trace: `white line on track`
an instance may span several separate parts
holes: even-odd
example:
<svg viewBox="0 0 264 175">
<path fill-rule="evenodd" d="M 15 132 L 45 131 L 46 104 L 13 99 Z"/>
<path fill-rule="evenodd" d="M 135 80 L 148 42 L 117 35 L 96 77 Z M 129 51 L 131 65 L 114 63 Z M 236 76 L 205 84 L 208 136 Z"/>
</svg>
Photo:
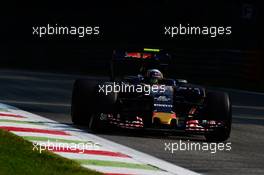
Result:
<svg viewBox="0 0 264 175">
<path fill-rule="evenodd" d="M 84 159 L 95 160 L 112 161 L 118 161 L 126 163 L 142 163 L 133 159 L 124 158 L 120 157 L 110 157 L 99 155 L 80 154 L 70 153 L 62 153 L 58 152 L 57 154 L 58 154 L 64 157 L 72 159 L 81 159 L 86 160 Z"/>
<path fill-rule="evenodd" d="M 31 105 L 36 105 L 47 106 L 62 107 L 70 107 L 70 104 L 63 103 L 59 103 L 43 102 L 29 101 L 25 101 L 9 100 L 0 100 L 0 103 L 5 103 L 16 104 Z"/>
<path fill-rule="evenodd" d="M 132 174 L 134 175 L 136 172 L 136 175 L 172 175 L 171 173 L 164 171 L 165 172 L 160 171 L 146 170 L 144 170 L 140 169 L 140 170 L 129 168 L 112 167 L 99 166 L 89 165 L 83 165 L 83 167 L 84 167 L 95 170 L 101 172 L 105 173 L 110 172 L 114 173 L 127 174 Z M 178 171 L 177 173 L 173 173 L 173 175 L 178 175 Z M 186 175 L 188 175 L 187 173 Z"/>
</svg>

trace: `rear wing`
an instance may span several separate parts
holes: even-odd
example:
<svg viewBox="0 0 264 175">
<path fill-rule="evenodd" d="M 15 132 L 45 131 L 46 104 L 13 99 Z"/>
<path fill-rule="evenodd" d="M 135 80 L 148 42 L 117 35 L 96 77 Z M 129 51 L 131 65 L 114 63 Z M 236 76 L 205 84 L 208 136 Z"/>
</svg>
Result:
<svg viewBox="0 0 264 175">
<path fill-rule="evenodd" d="M 166 74 L 167 70 L 167 68 L 171 59 L 171 57 L 168 53 L 161 49 L 157 49 L 146 48 L 142 49 L 132 49 L 114 50 L 113 53 L 111 63 L 111 79 L 114 80 L 118 77 L 124 76 L 127 75 L 135 75 L 139 74 L 144 75 L 145 71 L 148 69 L 158 69 L 162 71 L 162 72 Z"/>
</svg>

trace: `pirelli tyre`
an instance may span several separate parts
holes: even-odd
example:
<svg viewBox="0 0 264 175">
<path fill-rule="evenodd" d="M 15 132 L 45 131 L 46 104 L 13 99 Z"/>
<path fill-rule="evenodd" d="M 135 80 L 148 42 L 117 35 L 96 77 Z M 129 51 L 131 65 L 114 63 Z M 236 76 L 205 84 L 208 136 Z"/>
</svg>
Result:
<svg viewBox="0 0 264 175">
<path fill-rule="evenodd" d="M 107 120 L 107 115 L 111 115 L 117 112 L 118 111 L 117 107 L 116 103 L 117 104 L 118 93 L 113 91 L 107 93 L 107 94 L 102 91 L 100 93 L 98 88 L 95 94 L 96 102 L 94 107 L 95 111 L 93 113 L 90 118 L 89 125 L 90 130 L 94 131 L 95 132 L 103 132 L 110 128 L 110 126 Z M 112 86 L 113 88 L 113 84 L 112 82 L 100 83 L 101 87 Z"/>
<path fill-rule="evenodd" d="M 115 105 L 117 98 L 117 93 L 111 92 L 106 95 L 102 89 L 100 92 L 100 87 L 106 87 L 106 85 L 111 85 L 112 83 L 111 82 L 107 83 L 101 83 L 98 81 L 82 79 L 78 80 L 76 80 L 73 87 L 72 100 L 71 111 L 72 121 L 74 124 L 81 125 L 87 125 L 91 128 L 90 129 L 95 131 L 100 128 L 102 129 L 105 122 L 104 122 L 99 119 L 102 119 L 101 114 L 106 114 L 113 113 L 115 109 Z"/>
<path fill-rule="evenodd" d="M 95 100 L 95 96 L 94 95 L 98 82 L 94 81 L 90 81 L 85 79 L 79 79 L 74 82 L 72 94 L 71 111 L 72 122 L 75 124 L 80 125 L 88 124 L 90 120 L 90 118 L 93 112 L 93 101 Z"/>
<path fill-rule="evenodd" d="M 207 94 L 206 101 L 207 105 L 206 110 L 207 115 L 209 120 L 223 121 L 224 125 L 223 127 L 215 129 L 215 130 L 205 135 L 206 140 L 210 142 L 219 142 L 227 140 L 230 137 L 232 120 L 232 111 L 231 102 L 228 94 L 224 92 L 208 92 Z"/>
</svg>

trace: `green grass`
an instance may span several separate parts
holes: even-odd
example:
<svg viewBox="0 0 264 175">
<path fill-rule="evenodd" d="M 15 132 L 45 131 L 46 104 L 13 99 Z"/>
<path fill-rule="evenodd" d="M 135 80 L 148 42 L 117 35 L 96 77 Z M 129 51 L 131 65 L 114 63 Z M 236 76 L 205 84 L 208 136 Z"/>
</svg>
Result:
<svg viewBox="0 0 264 175">
<path fill-rule="evenodd" d="M 40 153 L 37 151 L 33 151 L 33 144 L 25 140 L 24 139 L 6 131 L 0 130 L 0 175 L 44 175 L 102 175 L 94 171 L 89 170 L 82 167 L 78 163 L 68 159 L 66 159 L 53 153 L 46 151 Z"/>
</svg>

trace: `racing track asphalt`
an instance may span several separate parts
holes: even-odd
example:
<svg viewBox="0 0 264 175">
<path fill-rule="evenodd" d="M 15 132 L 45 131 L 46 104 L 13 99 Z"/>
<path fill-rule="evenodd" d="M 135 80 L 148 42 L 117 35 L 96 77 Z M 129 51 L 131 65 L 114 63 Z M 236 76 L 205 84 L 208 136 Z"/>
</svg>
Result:
<svg viewBox="0 0 264 175">
<path fill-rule="evenodd" d="M 218 151 L 214 154 L 209 151 L 176 151 L 172 154 L 165 150 L 165 143 L 175 143 L 179 144 L 180 140 L 186 143 L 193 141 L 203 144 L 203 138 L 198 136 L 183 136 L 179 134 L 166 136 L 148 133 L 144 134 L 133 132 L 114 132 L 107 134 L 98 134 L 99 136 L 135 149 L 168 161 L 194 171 L 205 174 L 240 174 L 264 174 L 264 151 L 263 147 L 264 143 L 264 94 L 244 91 L 228 90 L 233 102 L 233 123 L 231 137 L 227 142 L 231 142 L 232 147 L 231 151 Z M 71 124 L 70 115 L 70 106 L 71 92 L 74 79 L 78 78 L 83 76 L 39 72 L 35 72 L 16 70 L 0 70 L 0 102 L 12 105 L 27 111 L 41 115 L 45 117 L 53 119 L 60 122 Z M 85 126 L 86 131 L 90 132 Z"/>
</svg>

